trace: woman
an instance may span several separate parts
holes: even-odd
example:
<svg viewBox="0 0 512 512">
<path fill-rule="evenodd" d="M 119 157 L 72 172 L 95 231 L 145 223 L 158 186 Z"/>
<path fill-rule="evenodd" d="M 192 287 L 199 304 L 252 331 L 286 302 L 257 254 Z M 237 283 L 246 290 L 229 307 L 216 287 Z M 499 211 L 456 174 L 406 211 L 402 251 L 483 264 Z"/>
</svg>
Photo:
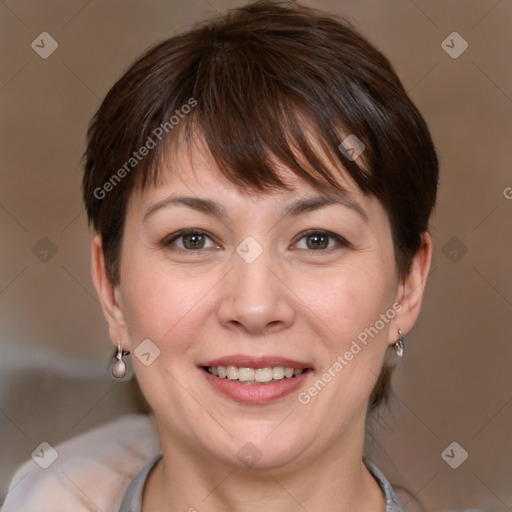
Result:
<svg viewBox="0 0 512 512">
<path fill-rule="evenodd" d="M 110 90 L 89 129 L 83 189 L 88 216 L 96 231 L 92 246 L 92 274 L 117 352 L 111 368 L 115 377 L 124 380 L 128 352 L 143 393 L 154 412 L 155 431 L 150 418 L 127 417 L 62 445 L 59 461 L 42 476 L 29 477 L 10 492 L 4 509 L 30 510 L 28 503 L 37 503 L 37 510 L 89 510 L 93 505 L 104 511 L 293 511 L 399 511 L 403 508 L 385 476 L 362 454 L 367 415 L 387 399 L 393 362 L 404 354 L 404 337 L 418 317 L 433 250 L 427 224 L 435 203 L 439 165 L 427 125 L 406 94 L 390 63 L 345 21 L 313 10 L 276 2 L 258 2 L 161 43 L 141 57 Z"/>
</svg>

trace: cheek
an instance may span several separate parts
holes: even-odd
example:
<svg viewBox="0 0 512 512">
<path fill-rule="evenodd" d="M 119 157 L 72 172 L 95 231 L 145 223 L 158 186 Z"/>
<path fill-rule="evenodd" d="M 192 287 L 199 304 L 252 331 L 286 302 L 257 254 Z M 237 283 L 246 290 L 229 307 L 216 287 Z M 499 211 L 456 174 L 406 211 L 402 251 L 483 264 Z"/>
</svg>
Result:
<svg viewBox="0 0 512 512">
<path fill-rule="evenodd" d="M 185 377 L 188 366 L 202 348 L 210 343 L 212 332 L 211 326 L 218 325 L 214 315 L 225 272 L 220 268 L 185 270 L 153 264 L 148 257 L 126 261 L 132 266 L 125 284 L 125 319 L 132 353 L 143 340 L 148 339 L 154 343 L 160 352 L 160 356 L 150 368 L 161 371 L 158 378 L 156 372 L 147 372 L 145 367 L 135 361 L 137 375 L 142 384 L 149 378 L 154 384 L 158 379 L 168 383 L 170 372 L 174 375 Z"/>
<path fill-rule="evenodd" d="M 185 280 L 176 275 L 159 272 L 154 267 L 146 266 L 142 263 L 135 266 L 131 276 L 126 281 L 124 306 L 125 318 L 128 332 L 134 345 L 146 338 L 152 339 L 159 347 L 171 339 L 173 343 L 173 348 L 177 349 L 190 315 L 196 314 L 211 285 L 206 277 L 202 279 Z"/>
<path fill-rule="evenodd" d="M 336 273 L 332 272 L 325 277 L 303 281 L 297 295 L 304 298 L 304 302 L 316 317 L 325 335 L 333 349 L 341 350 L 364 329 L 373 325 L 379 317 L 383 313 L 391 306 L 391 301 L 393 296 L 391 283 L 382 276 L 388 275 L 378 266 L 374 266 L 371 272 L 365 269 L 363 265 L 351 265 Z"/>
<path fill-rule="evenodd" d="M 305 284 L 301 293 L 306 294 L 309 288 L 308 306 L 318 319 L 317 324 L 321 330 L 320 336 L 326 356 L 323 360 L 323 367 L 318 373 L 318 378 L 333 383 L 328 385 L 330 391 L 322 396 L 326 406 L 340 401 L 353 407 L 359 407 L 371 392 L 379 373 L 387 346 L 389 323 L 394 317 L 395 311 L 391 308 L 394 299 L 392 281 L 384 277 L 390 274 L 384 272 L 379 265 L 375 265 L 372 272 L 364 271 L 362 267 L 353 265 L 347 272 L 340 273 L 324 283 L 324 288 L 313 287 L 314 283 Z"/>
</svg>

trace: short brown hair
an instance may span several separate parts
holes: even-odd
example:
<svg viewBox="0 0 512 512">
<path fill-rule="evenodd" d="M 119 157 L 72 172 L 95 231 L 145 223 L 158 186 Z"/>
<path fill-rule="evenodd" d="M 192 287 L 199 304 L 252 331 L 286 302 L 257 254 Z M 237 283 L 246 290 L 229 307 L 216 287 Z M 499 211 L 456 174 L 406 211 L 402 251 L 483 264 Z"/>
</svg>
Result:
<svg viewBox="0 0 512 512">
<path fill-rule="evenodd" d="M 149 50 L 130 67 L 110 90 L 93 119 L 89 128 L 83 182 L 83 194 L 89 221 L 101 235 L 109 276 L 115 285 L 120 281 L 120 256 L 127 202 L 134 188 L 157 182 L 165 147 L 182 135 L 187 142 L 200 133 L 221 173 L 238 186 L 256 191 L 288 187 L 280 178 L 272 162 L 277 160 L 318 190 L 342 187 L 322 158 L 313 150 L 305 130 L 309 130 L 336 167 L 345 169 L 364 194 L 373 195 L 381 202 L 390 219 L 395 257 L 400 280 L 408 275 L 435 204 L 438 179 L 438 159 L 426 122 L 408 96 L 390 62 L 343 18 L 287 2 L 260 1 L 229 12 L 225 16 L 199 24 L 191 30 L 166 40 Z M 342 137 L 353 133 L 365 146 L 364 154 L 355 160 L 339 148 Z M 143 158 L 134 158 L 140 148 L 151 146 Z M 381 402 L 387 393 L 378 393 L 374 406 Z"/>
</svg>

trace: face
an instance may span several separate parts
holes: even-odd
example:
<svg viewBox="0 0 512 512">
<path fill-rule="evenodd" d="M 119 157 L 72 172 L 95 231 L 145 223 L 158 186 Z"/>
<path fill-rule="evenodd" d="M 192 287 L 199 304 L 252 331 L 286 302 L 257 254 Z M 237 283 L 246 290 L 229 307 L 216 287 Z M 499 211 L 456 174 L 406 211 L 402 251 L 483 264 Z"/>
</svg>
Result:
<svg viewBox="0 0 512 512">
<path fill-rule="evenodd" d="M 261 468 L 309 461 L 328 449 L 342 450 L 362 437 L 368 398 L 379 374 L 386 348 L 396 341 L 400 320 L 399 291 L 389 220 L 377 199 L 364 196 L 353 182 L 340 174 L 340 181 L 348 192 L 328 199 L 285 169 L 280 169 L 294 190 L 255 194 L 241 191 L 221 176 L 205 152 L 198 145 L 190 158 L 173 159 L 173 171 L 164 175 L 159 185 L 133 194 L 128 207 L 121 256 L 121 284 L 114 289 L 116 321 L 110 331 L 115 345 L 120 338 L 124 349 L 131 351 L 136 374 L 146 398 L 154 410 L 162 433 L 200 457 L 242 466 L 244 455 L 257 456 Z M 296 377 L 281 377 L 287 367 L 296 369 Z M 229 378 L 212 375 L 205 367 L 222 375 L 225 367 Z"/>
</svg>

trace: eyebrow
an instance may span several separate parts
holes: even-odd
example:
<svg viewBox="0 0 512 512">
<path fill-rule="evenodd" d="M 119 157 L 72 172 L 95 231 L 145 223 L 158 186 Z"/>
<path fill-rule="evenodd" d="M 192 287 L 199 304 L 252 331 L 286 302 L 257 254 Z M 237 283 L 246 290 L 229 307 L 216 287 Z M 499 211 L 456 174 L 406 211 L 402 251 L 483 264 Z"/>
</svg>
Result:
<svg viewBox="0 0 512 512">
<path fill-rule="evenodd" d="M 344 206 L 354 211 L 362 217 L 365 222 L 368 222 L 368 217 L 363 208 L 356 202 L 344 195 L 322 195 L 306 198 L 302 198 L 291 203 L 284 210 L 284 217 L 291 216 L 296 216 L 307 212 L 316 210 L 330 205 L 337 204 Z"/>
<path fill-rule="evenodd" d="M 301 198 L 287 205 L 283 211 L 283 217 L 296 216 L 328 206 L 334 204 L 338 204 L 348 208 L 356 212 L 366 222 L 368 222 L 368 216 L 360 205 L 346 196 L 337 194 L 335 195 L 322 195 L 311 197 Z M 229 214 L 223 205 L 212 200 L 190 196 L 170 196 L 154 204 L 148 209 L 143 218 L 143 222 L 157 211 L 172 206 L 185 206 L 200 212 L 211 215 L 218 218 L 229 218 Z"/>
</svg>

